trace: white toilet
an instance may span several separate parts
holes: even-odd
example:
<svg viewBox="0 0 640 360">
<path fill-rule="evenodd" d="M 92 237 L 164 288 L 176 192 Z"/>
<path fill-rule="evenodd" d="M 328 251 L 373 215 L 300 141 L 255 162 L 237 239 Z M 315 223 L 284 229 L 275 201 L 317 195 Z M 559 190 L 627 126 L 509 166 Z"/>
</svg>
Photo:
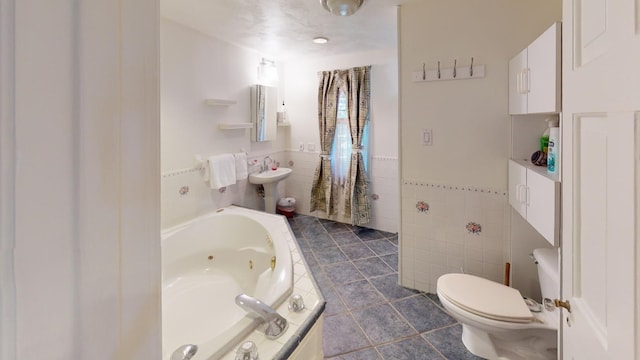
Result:
<svg viewBox="0 0 640 360">
<path fill-rule="evenodd" d="M 492 360 L 510 360 L 557 359 L 557 334 L 560 318 L 560 311 L 550 304 L 531 311 L 529 305 L 534 309 L 536 304 L 525 300 L 518 290 L 474 275 L 453 273 L 441 276 L 437 283 L 437 294 L 446 311 L 463 325 L 462 340 L 469 351 L 477 356 Z M 559 254 L 557 248 L 534 249 L 533 254 L 536 260 L 543 299 L 558 299 L 560 294 L 559 277 Z"/>
</svg>

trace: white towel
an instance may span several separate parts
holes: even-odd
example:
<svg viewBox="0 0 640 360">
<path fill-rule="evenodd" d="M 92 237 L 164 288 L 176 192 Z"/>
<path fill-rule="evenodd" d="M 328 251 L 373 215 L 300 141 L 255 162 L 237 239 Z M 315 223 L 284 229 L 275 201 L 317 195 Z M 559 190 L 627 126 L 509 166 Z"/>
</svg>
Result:
<svg viewBox="0 0 640 360">
<path fill-rule="evenodd" d="M 247 158 L 247 154 L 244 152 L 234 153 L 235 162 L 236 178 L 238 180 L 243 180 L 247 178 L 248 176 Z"/>
<path fill-rule="evenodd" d="M 219 189 L 236 183 L 235 159 L 232 154 L 223 154 L 209 157 L 208 159 L 209 175 L 209 184 L 212 189 Z"/>
</svg>

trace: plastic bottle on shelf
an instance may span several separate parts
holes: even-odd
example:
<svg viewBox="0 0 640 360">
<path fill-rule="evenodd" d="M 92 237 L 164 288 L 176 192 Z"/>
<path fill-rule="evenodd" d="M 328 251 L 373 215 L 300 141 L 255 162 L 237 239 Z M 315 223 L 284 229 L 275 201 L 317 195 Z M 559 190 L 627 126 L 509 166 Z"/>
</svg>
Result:
<svg viewBox="0 0 640 360">
<path fill-rule="evenodd" d="M 548 158 L 548 145 L 550 134 L 550 129 L 558 126 L 558 120 L 553 118 L 548 118 L 544 120 L 547 122 L 547 127 L 543 133 L 540 139 L 540 150 L 544 152 L 547 156 Z"/>
<path fill-rule="evenodd" d="M 555 126 L 549 128 L 549 139 L 548 146 L 547 165 L 547 169 L 548 173 L 553 174 L 557 174 L 559 169 L 560 157 L 560 130 L 556 121 L 554 124 Z"/>
</svg>

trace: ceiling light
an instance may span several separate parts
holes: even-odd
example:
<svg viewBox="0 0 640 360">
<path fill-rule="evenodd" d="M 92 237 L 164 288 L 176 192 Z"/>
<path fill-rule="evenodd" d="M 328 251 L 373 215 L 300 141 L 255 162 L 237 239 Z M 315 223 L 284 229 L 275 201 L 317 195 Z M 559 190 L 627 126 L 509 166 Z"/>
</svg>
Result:
<svg viewBox="0 0 640 360">
<path fill-rule="evenodd" d="M 335 15 L 344 16 L 348 16 L 353 14 L 360 8 L 364 1 L 365 0 L 320 0 L 323 7 L 328 11 Z"/>
<path fill-rule="evenodd" d="M 317 44 L 324 44 L 328 42 L 328 38 L 324 37 L 314 37 L 312 41 Z"/>
</svg>

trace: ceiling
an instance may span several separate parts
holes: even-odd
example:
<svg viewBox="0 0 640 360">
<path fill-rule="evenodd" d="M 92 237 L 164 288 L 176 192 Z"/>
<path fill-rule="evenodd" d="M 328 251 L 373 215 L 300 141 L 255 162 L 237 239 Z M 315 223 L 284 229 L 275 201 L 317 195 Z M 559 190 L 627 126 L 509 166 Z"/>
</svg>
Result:
<svg viewBox="0 0 640 360">
<path fill-rule="evenodd" d="M 161 16 L 171 20 L 233 44 L 260 52 L 263 56 L 279 60 L 285 60 L 296 56 L 333 55 L 397 47 L 397 27 L 396 6 L 404 0 L 366 0 L 361 8 L 352 16 L 342 17 L 331 14 L 324 9 L 318 0 L 160 0 Z M 312 43 L 312 39 L 318 36 L 328 37 L 329 43 L 320 45 Z"/>
</svg>

